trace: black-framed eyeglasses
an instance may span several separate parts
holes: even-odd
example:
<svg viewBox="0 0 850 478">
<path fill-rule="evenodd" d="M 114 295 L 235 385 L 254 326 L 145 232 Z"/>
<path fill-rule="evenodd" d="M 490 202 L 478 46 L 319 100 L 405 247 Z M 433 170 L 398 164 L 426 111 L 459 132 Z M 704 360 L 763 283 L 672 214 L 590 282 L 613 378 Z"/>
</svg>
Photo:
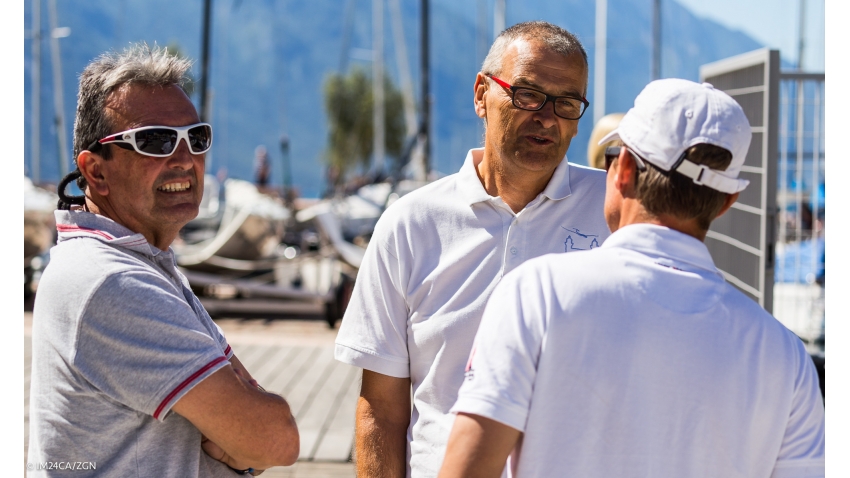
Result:
<svg viewBox="0 0 850 478">
<path fill-rule="evenodd" d="M 605 156 L 605 171 L 607 172 L 614 160 L 619 157 L 622 146 L 613 146 L 605 148 L 604 158 Z M 634 159 L 638 170 L 641 171 L 646 171 L 646 166 L 645 161 L 632 150 L 628 148 L 626 148 Z"/>
<path fill-rule="evenodd" d="M 582 97 L 570 96 L 553 96 L 531 88 L 515 86 L 511 85 L 496 77 L 491 75 L 486 75 L 498 84 L 511 92 L 512 102 L 514 106 L 520 109 L 531 111 L 540 111 L 549 100 L 555 105 L 554 110 L 555 114 L 562 118 L 570 120 L 579 120 L 589 105 L 589 101 Z"/>
</svg>

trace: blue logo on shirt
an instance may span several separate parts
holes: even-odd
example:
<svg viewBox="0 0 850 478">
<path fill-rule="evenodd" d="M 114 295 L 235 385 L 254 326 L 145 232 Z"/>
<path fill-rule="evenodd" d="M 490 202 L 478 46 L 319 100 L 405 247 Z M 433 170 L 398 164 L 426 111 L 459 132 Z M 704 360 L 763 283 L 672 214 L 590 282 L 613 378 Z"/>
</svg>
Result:
<svg viewBox="0 0 850 478">
<path fill-rule="evenodd" d="M 588 234 L 580 232 L 580 230 L 576 228 L 568 228 L 561 226 L 564 229 L 569 233 L 564 242 L 566 252 L 582 250 L 589 250 L 600 246 L 598 239 L 599 236 L 595 234 Z"/>
</svg>

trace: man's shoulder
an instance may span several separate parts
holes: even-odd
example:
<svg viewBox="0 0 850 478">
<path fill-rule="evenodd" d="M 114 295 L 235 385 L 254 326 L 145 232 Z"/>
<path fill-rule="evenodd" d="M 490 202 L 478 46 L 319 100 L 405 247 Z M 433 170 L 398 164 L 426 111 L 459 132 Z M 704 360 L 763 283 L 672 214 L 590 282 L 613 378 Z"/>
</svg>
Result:
<svg viewBox="0 0 850 478">
<path fill-rule="evenodd" d="M 403 196 L 390 205 L 381 216 L 376 227 L 375 233 L 380 234 L 396 230 L 400 227 L 412 227 L 423 226 L 444 217 L 447 212 L 456 211 L 464 206 L 464 197 L 460 190 L 457 179 L 459 172 L 444 177 L 423 186 Z"/>
<path fill-rule="evenodd" d="M 62 241 L 50 250 L 50 265 L 58 269 L 63 269 L 67 267 L 76 267 L 80 268 L 79 272 L 88 272 L 103 273 L 116 270 L 122 270 L 135 268 L 150 269 L 149 263 L 142 258 L 140 254 L 136 254 L 125 248 L 108 244 L 95 238 L 81 237 Z"/>
<path fill-rule="evenodd" d="M 62 297 L 71 294 L 86 296 L 93 294 L 98 290 L 120 288 L 134 281 L 149 284 L 156 282 L 155 276 L 160 276 L 148 261 L 144 260 L 140 254 L 135 254 L 125 248 L 113 246 L 92 238 L 77 238 L 64 241 L 51 249 L 49 263 L 45 270 L 39 285 L 39 295 L 49 296 L 56 295 Z"/>
<path fill-rule="evenodd" d="M 572 187 L 596 187 L 600 185 L 604 188 L 607 176 L 607 171 L 569 162 L 569 179 Z"/>
<path fill-rule="evenodd" d="M 748 325 L 771 331 L 782 336 L 786 339 L 793 339 L 792 342 L 796 343 L 800 339 L 769 312 L 755 301 L 738 289 L 727 282 L 723 284 L 722 298 L 719 302 L 732 314 L 740 318 L 742 323 Z"/>
<path fill-rule="evenodd" d="M 412 191 L 398 199 L 387 211 L 393 210 L 403 212 L 411 210 L 426 209 L 434 207 L 441 207 L 442 204 L 449 203 L 456 203 L 461 200 L 458 180 L 461 173 L 453 173 L 424 185 Z"/>
</svg>

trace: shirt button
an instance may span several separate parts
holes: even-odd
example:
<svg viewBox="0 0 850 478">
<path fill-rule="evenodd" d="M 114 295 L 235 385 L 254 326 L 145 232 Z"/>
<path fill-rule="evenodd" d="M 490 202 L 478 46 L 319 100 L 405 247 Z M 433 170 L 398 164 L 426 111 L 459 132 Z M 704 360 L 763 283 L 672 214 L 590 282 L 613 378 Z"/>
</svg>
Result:
<svg viewBox="0 0 850 478">
<path fill-rule="evenodd" d="M 518 252 L 517 248 L 515 247 L 511 247 L 510 250 L 511 254 L 516 255 Z"/>
</svg>

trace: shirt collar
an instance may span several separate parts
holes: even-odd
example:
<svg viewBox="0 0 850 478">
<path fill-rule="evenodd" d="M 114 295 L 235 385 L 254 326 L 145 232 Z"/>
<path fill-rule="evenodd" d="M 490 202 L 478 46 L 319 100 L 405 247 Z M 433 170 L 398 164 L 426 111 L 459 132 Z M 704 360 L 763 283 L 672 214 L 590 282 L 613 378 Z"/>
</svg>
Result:
<svg viewBox="0 0 850 478">
<path fill-rule="evenodd" d="M 484 148 L 476 148 L 470 149 L 458 174 L 458 182 L 461 194 L 466 198 L 466 202 L 470 205 L 480 202 L 486 201 L 492 198 L 485 189 L 477 172 L 477 166 L 483 158 Z"/>
<path fill-rule="evenodd" d="M 605 248 L 619 247 L 636 251 L 654 258 L 656 262 L 662 265 L 688 271 L 695 272 L 699 269 L 716 275 L 723 281 L 723 275 L 716 267 L 707 248 L 703 242 L 691 236 L 667 227 L 651 224 L 642 223 L 628 225 L 619 229 L 606 239 L 600 247 Z"/>
<path fill-rule="evenodd" d="M 570 179 L 569 174 L 569 164 L 566 155 L 558 165 L 555 170 L 552 177 L 543 191 L 542 194 L 551 200 L 561 200 L 571 195 Z"/>
<path fill-rule="evenodd" d="M 458 174 L 458 181 L 461 191 L 469 205 L 493 199 L 485 189 L 477 172 L 477 166 L 483 158 L 484 148 L 470 149 Z M 556 168 L 551 179 L 541 194 L 552 200 L 560 200 L 568 197 L 571 193 L 569 177 L 569 166 L 566 156 Z"/>
<path fill-rule="evenodd" d="M 92 238 L 108 244 L 125 248 L 138 252 L 150 257 L 157 256 L 164 252 L 149 243 L 141 233 L 135 233 L 122 225 L 104 216 L 83 211 L 56 210 L 54 213 L 58 235 L 57 244 L 70 239 L 83 237 Z"/>
</svg>

